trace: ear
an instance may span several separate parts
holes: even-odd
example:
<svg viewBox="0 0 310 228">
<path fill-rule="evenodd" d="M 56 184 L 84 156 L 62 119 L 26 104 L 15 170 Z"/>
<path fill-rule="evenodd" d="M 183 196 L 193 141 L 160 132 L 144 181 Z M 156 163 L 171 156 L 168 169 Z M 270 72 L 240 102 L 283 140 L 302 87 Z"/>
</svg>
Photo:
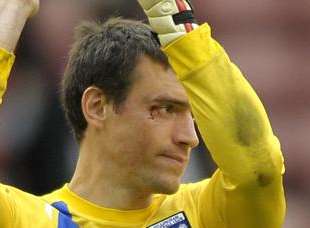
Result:
<svg viewBox="0 0 310 228">
<path fill-rule="evenodd" d="M 94 127 L 101 128 L 102 124 L 106 117 L 107 100 L 102 90 L 94 86 L 90 86 L 83 93 L 81 102 L 82 110 L 84 117 L 89 125 L 96 126 Z"/>
</svg>

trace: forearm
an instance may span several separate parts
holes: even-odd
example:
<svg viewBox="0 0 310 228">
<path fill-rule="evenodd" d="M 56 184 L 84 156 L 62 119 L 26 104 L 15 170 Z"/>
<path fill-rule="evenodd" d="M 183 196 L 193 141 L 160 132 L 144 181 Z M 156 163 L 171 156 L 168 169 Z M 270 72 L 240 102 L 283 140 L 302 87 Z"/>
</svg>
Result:
<svg viewBox="0 0 310 228">
<path fill-rule="evenodd" d="M 10 52 L 13 52 L 16 46 L 27 19 L 32 12 L 32 8 L 28 5 L 20 1 L 10 0 L 0 0 L 0 47 L 5 49 Z"/>
</svg>

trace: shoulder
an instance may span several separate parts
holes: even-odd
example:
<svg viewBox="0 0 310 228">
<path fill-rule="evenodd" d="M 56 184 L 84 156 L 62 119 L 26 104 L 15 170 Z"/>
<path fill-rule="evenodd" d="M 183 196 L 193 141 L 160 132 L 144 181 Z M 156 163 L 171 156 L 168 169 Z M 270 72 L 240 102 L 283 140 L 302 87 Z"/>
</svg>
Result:
<svg viewBox="0 0 310 228">
<path fill-rule="evenodd" d="M 58 212 L 53 208 L 45 201 L 40 197 L 26 192 L 14 187 L 2 184 L 0 184 L 0 226 L 4 225 L 5 228 L 10 224 L 14 224 L 18 227 L 32 227 L 34 219 L 38 224 L 42 224 L 41 228 L 42 227 L 55 227 L 57 223 L 57 216 Z"/>
<path fill-rule="evenodd" d="M 58 201 L 61 197 L 63 190 L 64 187 L 57 189 L 51 192 L 41 196 L 40 198 L 44 201 L 45 201 L 50 204 L 52 204 L 54 202 Z"/>
<path fill-rule="evenodd" d="M 1 197 L 8 198 L 8 199 L 12 198 L 16 199 L 16 197 L 25 198 L 37 198 L 36 196 L 21 190 L 12 186 L 7 185 L 3 184 L 0 184 L 0 193 Z"/>
<path fill-rule="evenodd" d="M 24 191 L 15 187 L 7 185 L 1 184 L 0 185 L 0 198 L 2 202 L 5 201 L 10 202 L 11 206 L 24 208 L 25 209 L 24 205 L 28 205 L 27 206 L 36 208 L 46 204 L 47 201 L 42 197 Z"/>
</svg>

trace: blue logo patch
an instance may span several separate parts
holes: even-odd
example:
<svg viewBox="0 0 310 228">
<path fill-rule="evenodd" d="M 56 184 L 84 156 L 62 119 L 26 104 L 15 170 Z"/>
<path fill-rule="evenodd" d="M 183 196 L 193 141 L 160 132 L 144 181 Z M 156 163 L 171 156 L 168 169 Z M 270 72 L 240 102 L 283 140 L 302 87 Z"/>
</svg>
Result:
<svg viewBox="0 0 310 228">
<path fill-rule="evenodd" d="M 146 228 L 191 228 L 191 226 L 184 212 L 180 212 L 156 223 Z"/>
</svg>

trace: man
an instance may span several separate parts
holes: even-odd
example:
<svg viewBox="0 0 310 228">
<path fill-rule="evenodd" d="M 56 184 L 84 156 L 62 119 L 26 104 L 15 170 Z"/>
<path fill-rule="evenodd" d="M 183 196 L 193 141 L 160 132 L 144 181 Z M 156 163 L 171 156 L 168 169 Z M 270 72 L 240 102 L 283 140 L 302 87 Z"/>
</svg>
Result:
<svg viewBox="0 0 310 228">
<path fill-rule="evenodd" d="M 220 45 L 211 38 L 209 25 L 205 24 L 198 27 L 195 23 L 189 2 L 184 1 L 140 0 L 141 5 L 148 16 L 152 27 L 157 34 L 164 51 L 160 50 L 157 38 L 147 26 L 139 22 L 117 19 L 112 19 L 103 24 L 85 23 L 77 29 L 76 40 L 71 51 L 63 82 L 63 101 L 65 111 L 79 145 L 79 158 L 74 176 L 69 184 L 43 197 L 34 196 L 5 185 L 0 185 L 0 227 L 191 227 L 224 228 L 276 228 L 282 226 L 285 210 L 285 203 L 282 183 L 283 161 L 278 140 L 273 134 L 265 111 L 256 94 L 237 68 L 229 59 Z M 30 12 L 34 12 L 38 5 L 34 0 L 1 1 L 1 23 L 0 44 L 3 48 L 0 53 L 1 79 L 1 92 L 5 91 L 7 78 L 14 58 L 12 54 L 22 28 Z M 198 144 L 191 112 L 192 111 L 203 138 L 219 168 L 210 179 L 195 183 L 180 186 L 180 179 L 188 161 L 190 150 Z"/>
</svg>

